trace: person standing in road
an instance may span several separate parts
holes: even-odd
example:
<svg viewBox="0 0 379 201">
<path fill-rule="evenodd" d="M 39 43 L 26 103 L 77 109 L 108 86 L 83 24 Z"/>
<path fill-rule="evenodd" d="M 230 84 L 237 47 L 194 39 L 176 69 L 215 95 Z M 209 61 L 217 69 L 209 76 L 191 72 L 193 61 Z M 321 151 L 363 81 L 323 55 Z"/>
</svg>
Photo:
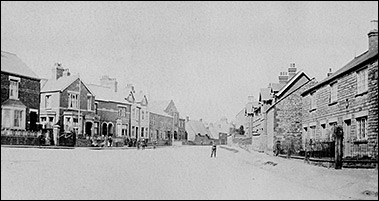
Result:
<svg viewBox="0 0 379 201">
<path fill-rule="evenodd" d="M 216 148 L 217 148 L 215 143 L 213 142 L 211 143 L 213 144 L 212 147 L 211 158 L 214 154 L 214 157 L 216 157 Z"/>
</svg>

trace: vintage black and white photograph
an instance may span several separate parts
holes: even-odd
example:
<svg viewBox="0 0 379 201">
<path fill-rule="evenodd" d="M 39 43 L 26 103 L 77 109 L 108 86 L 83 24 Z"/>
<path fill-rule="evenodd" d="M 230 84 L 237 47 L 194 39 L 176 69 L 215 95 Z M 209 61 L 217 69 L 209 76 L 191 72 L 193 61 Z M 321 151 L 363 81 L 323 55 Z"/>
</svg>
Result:
<svg viewBox="0 0 379 201">
<path fill-rule="evenodd" d="M 1 1 L 1 200 L 258 200 L 378 200 L 378 1 Z"/>
</svg>

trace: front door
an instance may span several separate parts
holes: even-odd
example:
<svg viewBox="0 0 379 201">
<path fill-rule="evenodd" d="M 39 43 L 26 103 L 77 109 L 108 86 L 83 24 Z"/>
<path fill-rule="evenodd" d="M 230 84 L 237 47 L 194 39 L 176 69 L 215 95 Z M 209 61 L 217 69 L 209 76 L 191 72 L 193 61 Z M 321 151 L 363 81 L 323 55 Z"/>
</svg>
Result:
<svg viewBox="0 0 379 201">
<path fill-rule="evenodd" d="M 92 136 L 92 124 L 93 126 L 92 122 L 86 122 L 85 127 L 85 132 L 86 136 Z"/>
</svg>

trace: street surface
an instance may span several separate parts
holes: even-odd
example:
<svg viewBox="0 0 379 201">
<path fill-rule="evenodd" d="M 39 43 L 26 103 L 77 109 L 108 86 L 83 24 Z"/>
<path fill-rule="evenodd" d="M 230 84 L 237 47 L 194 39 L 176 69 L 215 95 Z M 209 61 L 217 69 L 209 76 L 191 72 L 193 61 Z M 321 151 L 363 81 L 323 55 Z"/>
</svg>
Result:
<svg viewBox="0 0 379 201">
<path fill-rule="evenodd" d="M 1 147 L 1 199 L 377 199 L 378 185 L 378 171 L 370 169 L 350 169 L 336 170 L 305 164 L 301 161 L 274 157 L 259 153 L 250 153 L 237 147 L 218 146 L 217 153 L 217 158 L 210 158 L 211 146 L 176 146 L 144 150 L 124 149 L 92 150 L 88 148 L 62 149 L 17 148 Z"/>
</svg>

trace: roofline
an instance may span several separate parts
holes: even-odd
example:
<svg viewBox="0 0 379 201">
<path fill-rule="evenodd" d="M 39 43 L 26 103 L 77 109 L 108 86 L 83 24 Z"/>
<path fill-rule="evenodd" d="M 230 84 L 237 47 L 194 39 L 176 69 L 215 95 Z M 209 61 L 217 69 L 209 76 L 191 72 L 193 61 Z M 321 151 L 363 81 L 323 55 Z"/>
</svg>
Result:
<svg viewBox="0 0 379 201">
<path fill-rule="evenodd" d="M 281 88 L 277 94 L 276 95 L 276 96 L 280 96 L 285 90 L 286 92 L 286 89 L 294 83 L 296 79 L 300 77 L 301 74 L 304 74 L 308 80 L 312 80 L 311 79 L 302 69 L 301 71 L 297 73 L 294 77 L 291 78 L 290 82 L 289 82 Z"/>
<path fill-rule="evenodd" d="M 276 101 L 275 103 L 268 108 L 266 109 L 268 110 L 264 111 L 266 113 L 270 110 L 277 104 L 282 101 L 282 100 L 295 92 L 305 85 L 312 81 L 313 80 L 315 80 L 315 78 L 313 78 L 309 80 L 305 83 L 294 90 L 290 93 L 285 96 L 284 96 Z"/>
<path fill-rule="evenodd" d="M 312 92 L 312 91 L 322 87 L 330 83 L 344 75 L 361 67 L 367 63 L 374 59 L 377 59 L 378 53 L 377 51 L 376 54 L 374 54 L 366 59 L 354 65 L 354 66 L 347 70 L 340 72 L 336 74 L 332 74 L 331 76 L 326 78 L 318 83 L 314 86 L 306 90 L 302 93 L 300 94 L 303 96 Z M 355 56 L 355 58 L 347 63 L 347 64 L 340 68 L 341 69 L 345 67 L 356 58 Z M 358 56 L 358 57 L 362 56 L 367 53 L 368 54 L 370 53 L 367 51 Z"/>
<path fill-rule="evenodd" d="M 4 72 L 5 73 L 14 75 L 23 77 L 33 79 L 40 81 L 41 79 L 42 78 L 36 77 L 34 77 L 23 75 L 16 73 L 6 71 L 2 70 L 1 69 L 2 74 Z"/>
<path fill-rule="evenodd" d="M 95 95 L 95 101 L 111 102 L 114 103 L 123 104 L 130 105 L 131 107 L 132 104 L 125 102 L 116 101 L 112 100 L 109 100 L 98 98 L 97 99 Z"/>
</svg>

